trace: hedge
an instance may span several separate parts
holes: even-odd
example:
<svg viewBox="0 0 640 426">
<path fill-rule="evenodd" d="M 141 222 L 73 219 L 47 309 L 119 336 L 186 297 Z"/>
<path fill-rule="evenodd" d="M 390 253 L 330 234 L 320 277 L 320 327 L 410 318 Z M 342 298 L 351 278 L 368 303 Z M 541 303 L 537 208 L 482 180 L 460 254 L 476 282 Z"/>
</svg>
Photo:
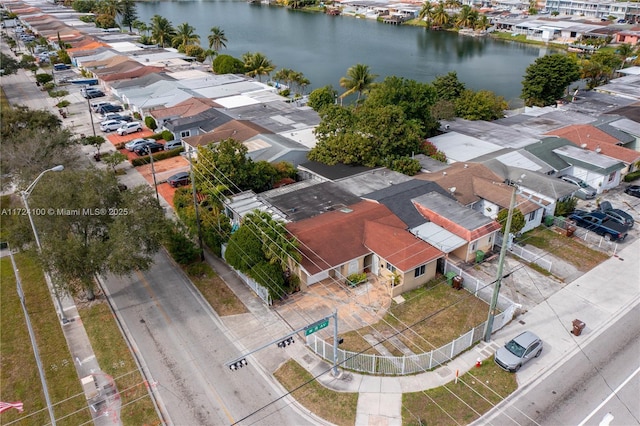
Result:
<svg viewBox="0 0 640 426">
<path fill-rule="evenodd" d="M 168 151 L 161 151 L 157 153 L 153 154 L 154 161 L 158 161 L 169 158 L 178 156 L 184 149 L 181 147 Z M 150 156 L 147 155 L 139 158 L 135 158 L 131 160 L 131 164 L 135 167 L 147 164 L 151 162 Z"/>
<path fill-rule="evenodd" d="M 626 182 L 630 182 L 636 180 L 640 178 L 640 170 L 639 170 L 632 172 L 625 175 L 624 177 L 624 181 Z"/>
</svg>

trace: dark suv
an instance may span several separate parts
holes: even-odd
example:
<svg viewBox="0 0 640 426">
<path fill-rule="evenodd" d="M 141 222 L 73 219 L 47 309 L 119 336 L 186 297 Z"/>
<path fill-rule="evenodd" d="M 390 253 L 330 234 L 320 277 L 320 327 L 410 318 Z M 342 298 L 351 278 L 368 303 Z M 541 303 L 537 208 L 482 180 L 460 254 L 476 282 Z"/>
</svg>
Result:
<svg viewBox="0 0 640 426">
<path fill-rule="evenodd" d="M 160 151 L 164 149 L 164 145 L 160 143 L 156 142 L 152 142 L 136 148 L 135 147 L 134 151 L 137 155 L 142 156 L 147 155 L 150 153 L 152 153 Z"/>
<path fill-rule="evenodd" d="M 104 114 L 123 111 L 123 107 L 119 105 L 107 104 L 109 105 L 104 105 L 98 108 L 97 112 L 104 115 Z"/>
<path fill-rule="evenodd" d="M 95 89 L 86 89 L 88 90 L 82 92 L 82 96 L 86 98 L 87 99 L 91 99 L 100 97 L 104 97 L 105 95 L 101 90 Z"/>
</svg>

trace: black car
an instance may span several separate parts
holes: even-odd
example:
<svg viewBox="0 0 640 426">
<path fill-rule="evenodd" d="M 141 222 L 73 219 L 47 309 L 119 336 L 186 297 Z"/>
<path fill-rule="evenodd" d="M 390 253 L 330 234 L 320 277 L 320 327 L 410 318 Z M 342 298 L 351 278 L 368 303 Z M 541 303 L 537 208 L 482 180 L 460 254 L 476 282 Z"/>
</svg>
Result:
<svg viewBox="0 0 640 426">
<path fill-rule="evenodd" d="M 164 149 L 164 145 L 160 143 L 156 142 L 152 142 L 136 148 L 135 147 L 134 151 L 137 155 L 142 156 L 147 155 L 150 153 L 152 153 L 160 151 Z"/>
<path fill-rule="evenodd" d="M 630 185 L 625 188 L 624 192 L 632 196 L 640 198 L 640 185 Z"/>
<path fill-rule="evenodd" d="M 97 90 L 88 90 L 82 93 L 83 97 L 85 97 L 87 99 L 91 99 L 95 98 L 104 97 L 105 96 L 104 92 L 101 91 L 96 89 Z"/>
<path fill-rule="evenodd" d="M 173 187 L 178 187 L 184 185 L 188 185 L 190 182 L 190 177 L 188 172 L 180 172 L 168 178 L 167 181 L 168 184 Z"/>
<path fill-rule="evenodd" d="M 108 105 L 104 105 L 99 108 L 98 108 L 97 112 L 104 115 L 108 113 L 119 112 L 123 111 L 123 107 L 119 105 L 115 105 L 109 104 Z"/>
</svg>

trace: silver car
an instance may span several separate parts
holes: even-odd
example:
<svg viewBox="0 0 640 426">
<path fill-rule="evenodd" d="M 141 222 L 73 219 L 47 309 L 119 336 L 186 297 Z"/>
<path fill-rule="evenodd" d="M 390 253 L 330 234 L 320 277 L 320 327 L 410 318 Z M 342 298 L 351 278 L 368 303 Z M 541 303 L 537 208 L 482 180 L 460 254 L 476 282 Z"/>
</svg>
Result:
<svg viewBox="0 0 640 426">
<path fill-rule="evenodd" d="M 494 359 L 497 365 L 506 370 L 512 372 L 516 372 L 520 369 L 522 365 L 541 354 L 543 346 L 543 342 L 533 333 L 529 331 L 525 331 L 508 342 L 496 352 Z"/>
<path fill-rule="evenodd" d="M 564 181 L 574 185 L 578 187 L 578 188 L 574 194 L 577 197 L 584 200 L 587 200 L 595 198 L 597 193 L 596 189 L 590 186 L 585 182 L 579 178 L 569 175 L 564 175 L 559 178 Z"/>
</svg>

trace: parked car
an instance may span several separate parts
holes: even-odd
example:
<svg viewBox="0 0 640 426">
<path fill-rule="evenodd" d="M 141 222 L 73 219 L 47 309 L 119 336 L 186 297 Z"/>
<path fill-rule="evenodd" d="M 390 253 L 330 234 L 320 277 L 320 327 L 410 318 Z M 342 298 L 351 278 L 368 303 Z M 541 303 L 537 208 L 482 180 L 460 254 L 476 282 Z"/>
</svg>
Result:
<svg viewBox="0 0 640 426">
<path fill-rule="evenodd" d="M 72 68 L 67 64 L 61 63 L 52 64 L 55 71 L 59 71 L 66 70 Z"/>
<path fill-rule="evenodd" d="M 625 239 L 627 235 L 627 226 L 623 225 L 608 217 L 605 213 L 597 211 L 591 213 L 581 210 L 577 210 L 568 216 L 569 219 L 574 221 L 579 226 L 603 236 L 609 240 L 617 240 L 621 241 Z"/>
<path fill-rule="evenodd" d="M 137 122 L 131 122 L 123 124 L 120 128 L 116 130 L 116 133 L 121 136 L 128 134 L 130 134 L 136 132 L 140 132 L 142 131 L 142 127 L 141 123 L 136 121 Z"/>
<path fill-rule="evenodd" d="M 108 113 L 104 115 L 104 121 L 109 120 L 117 120 L 127 122 L 131 122 L 133 119 L 133 117 L 129 115 L 124 115 L 117 113 Z"/>
<path fill-rule="evenodd" d="M 625 188 L 624 192 L 632 196 L 639 197 L 640 197 L 640 185 L 630 185 Z"/>
<path fill-rule="evenodd" d="M 190 182 L 190 177 L 188 172 L 180 172 L 171 176 L 167 179 L 167 183 L 171 186 L 175 188 L 184 185 L 188 185 Z"/>
<path fill-rule="evenodd" d="M 110 103 L 111 102 L 103 101 L 99 101 L 95 102 L 92 102 L 90 105 L 91 107 L 94 112 L 97 112 L 99 108 L 105 105 L 109 105 Z"/>
<path fill-rule="evenodd" d="M 106 120 L 108 121 L 103 121 L 100 125 L 100 130 L 104 132 L 109 132 L 114 131 L 120 128 L 124 122 L 119 120 Z"/>
<path fill-rule="evenodd" d="M 629 228 L 632 228 L 635 222 L 634 218 L 628 213 L 621 209 L 613 208 L 612 204 L 608 201 L 602 201 L 596 211 L 600 211 L 605 213 L 608 217 Z"/>
<path fill-rule="evenodd" d="M 108 114 L 106 113 L 111 113 L 123 111 L 123 107 L 120 105 L 109 104 L 105 105 L 100 106 L 102 107 L 97 108 L 97 113 L 104 115 Z"/>
<path fill-rule="evenodd" d="M 506 343 L 505 346 L 497 350 L 494 359 L 497 365 L 506 370 L 512 372 L 517 372 L 524 364 L 537 357 L 541 354 L 543 347 L 543 343 L 540 338 L 530 331 L 525 331 Z"/>
<path fill-rule="evenodd" d="M 142 156 L 146 155 L 163 150 L 164 146 L 164 145 L 155 141 L 150 143 L 142 145 L 138 147 L 134 148 L 134 151 L 137 155 Z"/>
<path fill-rule="evenodd" d="M 595 198 L 597 191 L 592 187 L 582 180 L 574 176 L 569 175 L 566 175 L 559 177 L 564 181 L 572 184 L 578 187 L 578 189 L 574 194 L 578 198 L 586 200 Z"/>
<path fill-rule="evenodd" d="M 88 88 L 90 89 L 81 89 L 81 95 L 85 98 L 87 99 L 91 99 L 100 97 L 104 97 L 105 95 L 101 90 L 92 88 Z"/>
<path fill-rule="evenodd" d="M 129 151 L 133 152 L 136 148 L 138 148 L 147 144 L 157 142 L 153 139 L 143 138 L 138 138 L 130 141 L 125 144 L 125 148 Z"/>
<path fill-rule="evenodd" d="M 164 146 L 164 150 L 170 150 L 182 147 L 182 141 L 180 140 L 174 140 L 170 141 L 167 141 Z"/>
</svg>

